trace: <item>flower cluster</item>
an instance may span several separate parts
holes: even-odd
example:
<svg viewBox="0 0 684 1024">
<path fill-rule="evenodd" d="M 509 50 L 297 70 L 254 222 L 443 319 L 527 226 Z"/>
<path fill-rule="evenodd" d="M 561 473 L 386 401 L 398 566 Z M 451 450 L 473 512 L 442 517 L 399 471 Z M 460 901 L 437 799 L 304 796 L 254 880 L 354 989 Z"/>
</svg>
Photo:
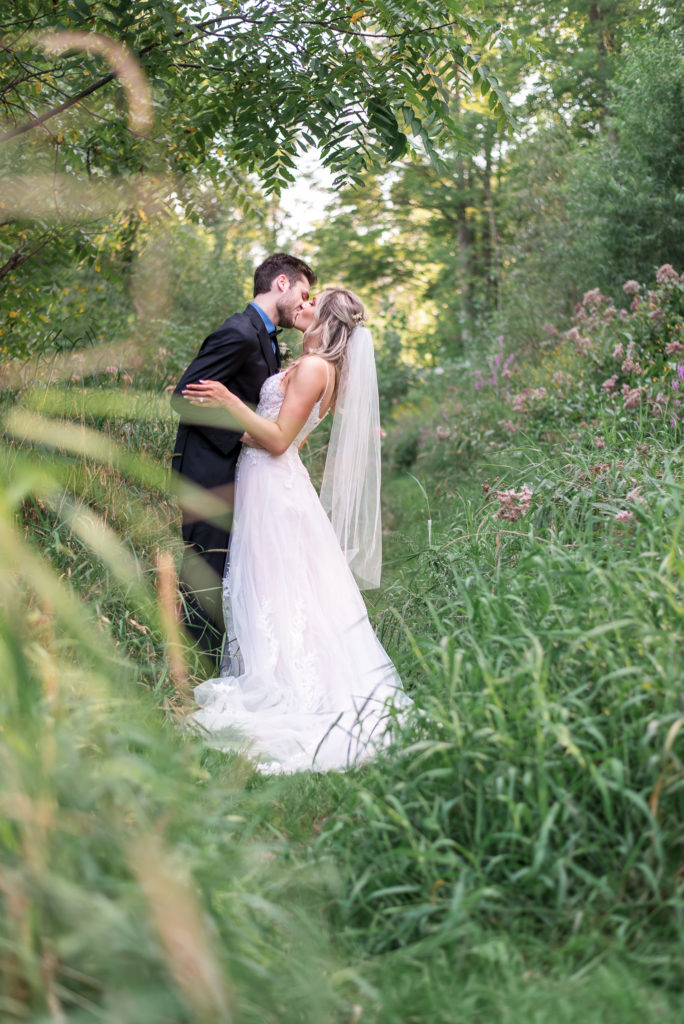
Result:
<svg viewBox="0 0 684 1024">
<path fill-rule="evenodd" d="M 495 389 L 505 388 L 508 398 L 508 383 L 516 369 L 514 362 L 514 354 L 512 353 L 505 357 L 504 352 L 504 341 L 503 336 L 499 336 L 498 343 L 498 353 L 489 361 L 487 375 L 480 370 L 475 371 L 474 389 L 477 391 L 488 386 Z"/>
<path fill-rule="evenodd" d="M 526 411 L 529 405 L 543 401 L 547 396 L 547 389 L 543 387 L 525 388 L 519 393 L 512 398 L 512 406 L 514 411 L 522 412 Z"/>
<path fill-rule="evenodd" d="M 511 522 L 518 520 L 528 512 L 533 495 L 531 490 L 524 484 L 518 493 L 514 489 L 504 490 L 495 490 L 494 495 L 501 505 L 495 514 L 494 518 Z"/>
<path fill-rule="evenodd" d="M 597 289 L 588 290 L 575 310 L 571 327 L 562 334 L 546 326 L 545 331 L 557 341 L 551 354 L 544 353 L 540 365 L 526 364 L 517 370 L 518 387 L 507 399 L 515 416 L 499 420 L 499 426 L 513 434 L 524 421 L 553 422 L 568 416 L 573 419 L 593 401 L 600 401 L 604 411 L 617 415 L 638 413 L 641 421 L 646 417 L 662 421 L 667 415 L 671 424 L 679 424 L 679 404 L 684 398 L 684 386 L 672 377 L 678 370 L 673 362 L 684 353 L 684 280 L 669 263 L 658 269 L 655 289 L 642 288 L 635 280 L 625 281 L 623 293 L 632 299 L 630 310 L 618 310 L 610 299 Z"/>
<path fill-rule="evenodd" d="M 669 264 L 663 264 L 658 270 L 656 274 L 656 283 L 661 284 L 676 283 L 681 281 L 684 275 L 680 276 L 674 268 Z"/>
</svg>

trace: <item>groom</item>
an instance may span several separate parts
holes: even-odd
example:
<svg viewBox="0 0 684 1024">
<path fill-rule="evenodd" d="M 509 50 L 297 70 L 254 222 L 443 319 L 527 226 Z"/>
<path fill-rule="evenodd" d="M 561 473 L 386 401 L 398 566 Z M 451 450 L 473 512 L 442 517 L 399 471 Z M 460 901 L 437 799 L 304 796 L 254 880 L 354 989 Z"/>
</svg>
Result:
<svg viewBox="0 0 684 1024">
<path fill-rule="evenodd" d="M 183 374 L 172 396 L 172 406 L 181 416 L 172 462 L 174 473 L 206 490 L 206 501 L 180 497 L 183 519 L 182 532 L 186 547 L 180 574 L 180 583 L 186 626 L 200 650 L 219 662 L 223 637 L 222 586 L 232 515 L 234 478 L 242 431 L 215 426 L 215 410 L 207 410 L 205 416 L 182 397 L 182 390 L 189 383 L 202 379 L 219 381 L 247 403 L 257 404 L 262 383 L 280 368 L 280 355 L 276 337 L 276 327 L 292 327 L 296 314 L 307 300 L 317 276 L 305 262 L 285 253 L 276 253 L 268 257 L 254 272 L 254 298 L 243 312 L 234 314 L 204 340 L 198 353 Z"/>
</svg>

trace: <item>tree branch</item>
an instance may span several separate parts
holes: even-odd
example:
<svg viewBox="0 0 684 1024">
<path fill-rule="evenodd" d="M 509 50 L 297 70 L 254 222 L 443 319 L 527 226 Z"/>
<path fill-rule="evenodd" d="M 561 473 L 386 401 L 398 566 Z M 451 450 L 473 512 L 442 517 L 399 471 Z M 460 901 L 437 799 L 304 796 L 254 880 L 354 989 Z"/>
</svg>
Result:
<svg viewBox="0 0 684 1024">
<path fill-rule="evenodd" d="M 37 127 L 78 103 L 116 78 L 115 73 L 109 73 L 76 94 L 32 120 L 16 126 L 0 137 L 0 143 L 8 141 Z M 306 23 L 330 29 L 332 32 L 359 38 L 388 39 L 402 39 L 408 34 L 421 34 L 427 32 L 437 31 L 459 24 L 455 21 L 448 22 L 435 26 L 430 26 L 420 29 L 406 29 L 396 34 L 365 33 L 354 29 L 341 28 L 330 22 L 326 23 L 309 19 Z M 258 25 L 260 20 L 231 15 L 211 18 L 194 26 L 195 31 L 202 32 L 209 26 L 237 20 L 243 23 Z M 160 46 L 159 42 L 144 47 L 137 56 L 139 60 L 152 50 Z M 197 40 L 198 36 L 192 36 L 179 45 L 186 46 Z"/>
<path fill-rule="evenodd" d="M 39 244 L 31 248 L 28 246 L 21 246 L 15 250 L 5 264 L 0 267 L 0 280 L 10 273 L 40 251 L 52 239 L 52 233 L 48 233 Z"/>
<path fill-rule="evenodd" d="M 4 142 L 23 134 L 37 127 L 76 104 L 111 81 L 116 77 L 114 73 L 110 73 L 60 104 L 28 122 L 15 127 L 0 137 L 0 143 Z"/>
</svg>

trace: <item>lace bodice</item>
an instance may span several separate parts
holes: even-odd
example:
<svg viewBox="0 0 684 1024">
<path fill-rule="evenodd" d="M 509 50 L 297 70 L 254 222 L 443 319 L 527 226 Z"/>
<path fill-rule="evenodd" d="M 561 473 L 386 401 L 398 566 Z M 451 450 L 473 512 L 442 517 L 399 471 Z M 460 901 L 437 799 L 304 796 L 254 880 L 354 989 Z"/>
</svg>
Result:
<svg viewBox="0 0 684 1024">
<path fill-rule="evenodd" d="M 270 420 L 277 420 L 284 398 L 284 393 L 280 385 L 287 370 L 283 370 L 268 378 L 262 386 L 258 405 L 256 410 L 259 415 Z M 322 420 L 320 413 L 321 398 L 314 405 L 307 419 L 290 446 L 290 450 L 297 450 L 302 442 L 309 434 Z"/>
</svg>

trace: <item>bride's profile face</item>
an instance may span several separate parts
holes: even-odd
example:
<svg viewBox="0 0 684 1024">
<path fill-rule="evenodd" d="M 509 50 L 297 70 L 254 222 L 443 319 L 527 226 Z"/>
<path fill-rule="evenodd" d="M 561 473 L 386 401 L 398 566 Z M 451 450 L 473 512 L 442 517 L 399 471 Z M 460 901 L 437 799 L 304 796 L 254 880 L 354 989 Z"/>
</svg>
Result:
<svg viewBox="0 0 684 1024">
<path fill-rule="evenodd" d="M 316 299 L 314 298 L 302 304 L 294 316 L 293 327 L 303 332 L 310 326 L 314 319 Z"/>
</svg>

